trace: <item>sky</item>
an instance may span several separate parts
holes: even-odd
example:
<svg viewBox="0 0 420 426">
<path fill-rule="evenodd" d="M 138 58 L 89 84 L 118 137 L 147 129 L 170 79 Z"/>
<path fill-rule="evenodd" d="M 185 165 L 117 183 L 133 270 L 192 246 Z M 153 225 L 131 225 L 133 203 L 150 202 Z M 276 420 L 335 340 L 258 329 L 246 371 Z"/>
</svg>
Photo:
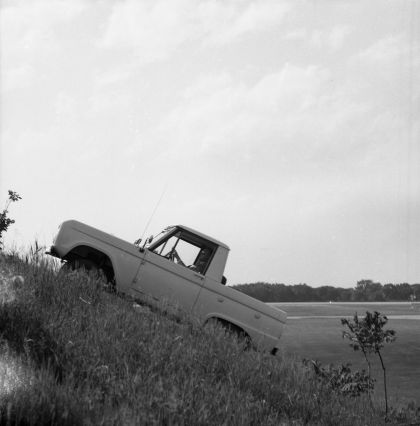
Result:
<svg viewBox="0 0 420 426">
<path fill-rule="evenodd" d="M 420 2 L 413 0 L 72 0 L 2 0 L 0 8 L 0 208 L 4 207 L 9 189 L 19 192 L 23 199 L 9 207 L 9 214 L 15 221 L 4 238 L 7 246 L 28 247 L 36 240 L 48 247 L 63 220 L 76 219 L 130 241 L 156 233 L 168 225 L 185 224 L 224 242 L 231 248 L 225 273 L 229 284 L 257 282 L 354 287 L 359 279 L 370 279 L 384 283 L 420 283 Z"/>
</svg>

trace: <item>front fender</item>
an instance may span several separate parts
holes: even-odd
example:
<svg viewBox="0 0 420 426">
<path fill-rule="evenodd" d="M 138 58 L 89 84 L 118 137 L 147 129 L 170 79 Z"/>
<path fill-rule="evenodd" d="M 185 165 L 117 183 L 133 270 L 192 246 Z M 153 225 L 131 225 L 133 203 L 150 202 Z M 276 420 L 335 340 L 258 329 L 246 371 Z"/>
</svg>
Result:
<svg viewBox="0 0 420 426">
<path fill-rule="evenodd" d="M 130 287 L 131 283 L 135 276 L 144 253 L 140 253 L 137 247 L 123 240 L 77 221 L 72 220 L 63 223 L 57 236 L 51 252 L 61 259 L 68 257 L 72 252 L 76 252 L 78 247 L 88 247 L 99 252 L 108 257 L 113 267 L 117 290 L 121 291 L 125 291 Z"/>
</svg>

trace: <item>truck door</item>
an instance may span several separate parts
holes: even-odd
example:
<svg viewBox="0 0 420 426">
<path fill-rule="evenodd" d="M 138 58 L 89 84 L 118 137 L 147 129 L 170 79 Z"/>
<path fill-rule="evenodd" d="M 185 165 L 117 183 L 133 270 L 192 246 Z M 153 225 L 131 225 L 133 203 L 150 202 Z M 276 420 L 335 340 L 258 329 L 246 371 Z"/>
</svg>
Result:
<svg viewBox="0 0 420 426">
<path fill-rule="evenodd" d="M 204 249 L 208 250 L 208 246 L 203 246 L 203 242 L 198 240 L 196 236 L 190 235 L 184 231 L 179 230 L 146 251 L 133 284 L 133 290 L 138 293 L 142 293 L 152 298 L 156 302 L 162 302 L 166 301 L 188 311 L 192 309 L 198 297 L 204 283 L 204 277 L 205 268 L 200 263 L 203 257 Z M 207 262 L 211 262 L 209 256 Z"/>
</svg>

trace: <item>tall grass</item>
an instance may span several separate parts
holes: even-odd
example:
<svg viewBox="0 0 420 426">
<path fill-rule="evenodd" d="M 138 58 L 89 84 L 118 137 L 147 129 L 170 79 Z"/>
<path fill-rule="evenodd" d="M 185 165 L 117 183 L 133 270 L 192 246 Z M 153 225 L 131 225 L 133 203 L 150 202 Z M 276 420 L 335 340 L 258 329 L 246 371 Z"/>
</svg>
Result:
<svg viewBox="0 0 420 426">
<path fill-rule="evenodd" d="M 33 255 L 22 258 L 17 255 L 0 255 L 0 288 L 9 293 L 7 297 L 0 298 L 0 424 L 55 424 L 64 425 L 93 424 L 242 425 L 246 424 L 285 425 L 294 424 L 345 425 L 382 424 L 383 414 L 379 409 L 373 409 L 362 398 L 346 399 L 318 381 L 311 370 L 298 361 L 281 354 L 277 358 L 265 353 L 244 350 L 244 344 L 215 327 L 202 328 L 194 319 L 184 315 L 175 322 L 172 317 L 146 309 L 138 309 L 131 299 L 103 291 L 101 282 L 79 272 L 66 273 L 58 271 L 54 265 L 39 256 L 35 259 Z M 13 377 L 13 387 L 10 378 L 1 380 L 2 373 Z M 407 420 L 408 413 L 400 413 L 399 418 Z"/>
</svg>

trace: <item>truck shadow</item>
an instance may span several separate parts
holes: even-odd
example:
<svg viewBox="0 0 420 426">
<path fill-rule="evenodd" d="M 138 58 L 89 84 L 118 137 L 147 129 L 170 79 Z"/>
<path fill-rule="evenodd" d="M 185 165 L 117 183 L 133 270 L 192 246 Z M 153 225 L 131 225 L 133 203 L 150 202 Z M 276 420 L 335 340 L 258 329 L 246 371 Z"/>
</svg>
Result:
<svg viewBox="0 0 420 426">
<path fill-rule="evenodd" d="M 62 381 L 63 370 L 60 364 L 58 354 L 60 349 L 47 330 L 44 329 L 40 320 L 16 301 L 0 306 L 0 335 L 3 342 L 6 343 L 10 350 L 19 355 L 25 355 L 30 363 L 33 363 L 36 368 L 48 367 L 54 374 L 57 381 Z"/>
</svg>

